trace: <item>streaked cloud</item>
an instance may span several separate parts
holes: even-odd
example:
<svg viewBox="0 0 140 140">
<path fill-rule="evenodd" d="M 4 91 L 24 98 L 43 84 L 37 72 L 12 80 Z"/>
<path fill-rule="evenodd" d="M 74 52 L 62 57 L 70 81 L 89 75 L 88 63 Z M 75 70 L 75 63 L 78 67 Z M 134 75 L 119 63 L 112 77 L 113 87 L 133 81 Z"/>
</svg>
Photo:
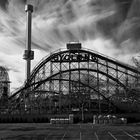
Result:
<svg viewBox="0 0 140 140">
<path fill-rule="evenodd" d="M 139 55 L 140 47 L 139 49 L 140 23 L 140 0 L 7 0 L 3 1 L 0 1 L 0 54 L 0 64 L 7 67 L 9 71 L 11 83 L 11 90 L 22 85 L 25 78 L 25 61 L 21 58 L 24 52 L 26 39 L 26 14 L 24 10 L 25 3 L 33 4 L 34 8 L 32 24 L 32 47 L 35 51 L 35 60 L 32 61 L 32 68 L 36 65 L 42 57 L 46 55 L 51 51 L 60 48 L 64 47 L 67 42 L 74 41 L 78 41 L 82 43 L 84 47 L 98 51 L 103 54 L 108 55 L 117 59 L 129 63 L 131 62 L 131 56 Z"/>
</svg>

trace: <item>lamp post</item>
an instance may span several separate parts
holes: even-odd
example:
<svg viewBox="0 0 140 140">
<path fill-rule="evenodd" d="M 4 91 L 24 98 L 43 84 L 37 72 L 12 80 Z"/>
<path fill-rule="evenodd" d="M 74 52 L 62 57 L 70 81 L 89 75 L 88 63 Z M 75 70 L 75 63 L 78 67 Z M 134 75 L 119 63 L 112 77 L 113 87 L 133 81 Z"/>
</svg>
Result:
<svg viewBox="0 0 140 140">
<path fill-rule="evenodd" d="M 82 109 L 81 107 L 82 115 L 81 113 L 82 117 L 82 124 L 84 121 L 84 103 L 82 103 Z"/>
</svg>

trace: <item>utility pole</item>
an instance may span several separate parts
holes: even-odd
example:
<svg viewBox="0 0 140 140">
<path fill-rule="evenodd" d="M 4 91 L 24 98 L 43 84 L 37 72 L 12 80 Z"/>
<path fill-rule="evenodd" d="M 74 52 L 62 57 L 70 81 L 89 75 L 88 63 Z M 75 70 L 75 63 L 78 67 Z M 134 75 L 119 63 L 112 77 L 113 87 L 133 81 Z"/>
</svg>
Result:
<svg viewBox="0 0 140 140">
<path fill-rule="evenodd" d="M 25 5 L 25 11 L 27 14 L 27 20 L 26 35 L 26 49 L 24 53 L 23 59 L 27 60 L 26 61 L 26 74 L 27 84 L 29 84 L 30 73 L 31 69 L 31 60 L 35 59 L 34 58 L 34 51 L 31 50 L 31 32 L 32 22 L 32 18 L 33 6 L 29 4 L 27 5 Z"/>
</svg>

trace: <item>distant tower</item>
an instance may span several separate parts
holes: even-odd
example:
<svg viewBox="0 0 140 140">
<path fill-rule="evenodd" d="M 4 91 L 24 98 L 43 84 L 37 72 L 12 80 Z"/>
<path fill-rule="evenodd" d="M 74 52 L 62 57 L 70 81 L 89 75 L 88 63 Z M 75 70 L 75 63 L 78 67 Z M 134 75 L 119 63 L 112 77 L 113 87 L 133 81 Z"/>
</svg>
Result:
<svg viewBox="0 0 140 140">
<path fill-rule="evenodd" d="M 31 5 L 26 5 L 25 8 L 25 10 L 27 14 L 27 29 L 26 34 L 27 32 L 26 39 L 26 49 L 24 53 L 23 59 L 25 59 L 27 63 L 26 64 L 26 76 L 27 82 L 29 82 L 31 67 L 31 60 L 35 59 L 34 58 L 34 53 L 31 49 L 31 33 L 32 19 L 33 6 Z"/>
</svg>

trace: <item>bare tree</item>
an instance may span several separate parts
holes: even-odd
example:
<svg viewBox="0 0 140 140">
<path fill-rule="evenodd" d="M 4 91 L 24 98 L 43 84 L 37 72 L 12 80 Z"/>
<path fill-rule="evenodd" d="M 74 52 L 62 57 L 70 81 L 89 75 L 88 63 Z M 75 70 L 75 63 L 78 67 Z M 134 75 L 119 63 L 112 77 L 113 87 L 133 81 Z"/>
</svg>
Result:
<svg viewBox="0 0 140 140">
<path fill-rule="evenodd" d="M 134 64 L 138 69 L 139 71 L 140 69 L 140 59 L 139 61 L 136 57 L 132 57 L 132 61 Z"/>
</svg>

